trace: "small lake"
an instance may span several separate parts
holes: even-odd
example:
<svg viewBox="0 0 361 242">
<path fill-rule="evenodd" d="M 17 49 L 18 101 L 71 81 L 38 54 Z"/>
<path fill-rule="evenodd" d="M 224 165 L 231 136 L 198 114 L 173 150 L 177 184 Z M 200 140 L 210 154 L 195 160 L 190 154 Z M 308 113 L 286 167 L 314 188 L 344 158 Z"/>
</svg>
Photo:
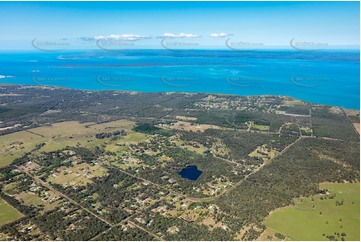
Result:
<svg viewBox="0 0 361 242">
<path fill-rule="evenodd" d="M 202 171 L 198 170 L 197 166 L 187 166 L 180 171 L 179 175 L 184 178 L 194 181 L 196 181 L 202 173 Z"/>
</svg>

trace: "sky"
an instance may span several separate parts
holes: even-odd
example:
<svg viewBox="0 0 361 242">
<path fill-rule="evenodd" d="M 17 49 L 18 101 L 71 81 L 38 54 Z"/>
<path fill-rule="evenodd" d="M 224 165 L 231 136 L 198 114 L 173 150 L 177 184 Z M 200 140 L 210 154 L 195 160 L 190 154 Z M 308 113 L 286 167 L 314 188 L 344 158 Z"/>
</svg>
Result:
<svg viewBox="0 0 361 242">
<path fill-rule="evenodd" d="M 270 48 L 284 46 L 293 46 L 315 48 L 336 48 L 341 46 L 348 48 L 359 48 L 360 24 L 359 2 L 0 2 L 0 49 L 23 49 L 42 48 L 71 48 L 75 49 L 103 47 L 108 48 L 215 48 L 231 47 L 238 48 Z"/>
</svg>

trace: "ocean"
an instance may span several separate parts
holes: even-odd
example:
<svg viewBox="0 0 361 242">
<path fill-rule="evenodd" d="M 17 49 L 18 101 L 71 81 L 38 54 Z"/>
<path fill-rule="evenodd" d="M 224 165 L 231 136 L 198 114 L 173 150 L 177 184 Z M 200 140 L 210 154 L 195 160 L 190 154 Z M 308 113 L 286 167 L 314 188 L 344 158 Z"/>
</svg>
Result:
<svg viewBox="0 0 361 242">
<path fill-rule="evenodd" d="M 82 50 L 80 51 L 53 52 L 45 51 L 5 51 L 0 53 L 0 82 L 13 84 L 46 85 L 89 90 L 122 90 L 148 92 L 201 92 L 223 94 L 248 95 L 281 95 L 319 104 L 335 105 L 346 108 L 360 109 L 360 66 L 359 51 L 346 50 L 310 51 L 283 50 L 242 51 L 220 50 L 127 50 L 117 51 L 95 50 Z"/>
</svg>

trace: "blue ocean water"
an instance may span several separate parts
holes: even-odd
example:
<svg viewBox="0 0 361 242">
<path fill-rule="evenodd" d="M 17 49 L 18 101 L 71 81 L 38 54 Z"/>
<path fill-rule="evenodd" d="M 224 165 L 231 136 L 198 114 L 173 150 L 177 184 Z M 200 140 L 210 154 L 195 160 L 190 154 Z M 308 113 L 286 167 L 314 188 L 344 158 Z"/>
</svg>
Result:
<svg viewBox="0 0 361 242">
<path fill-rule="evenodd" d="M 250 51 L 210 50 L 127 50 L 120 51 L 85 50 L 81 51 L 55 52 L 40 51 L 36 52 L 0 52 L 0 83 L 61 86 L 71 88 L 93 90 L 125 90 L 149 92 L 200 92 L 243 95 L 284 95 L 315 103 L 341 106 L 347 108 L 360 109 L 360 68 L 359 51 L 307 51 L 285 50 Z"/>
</svg>

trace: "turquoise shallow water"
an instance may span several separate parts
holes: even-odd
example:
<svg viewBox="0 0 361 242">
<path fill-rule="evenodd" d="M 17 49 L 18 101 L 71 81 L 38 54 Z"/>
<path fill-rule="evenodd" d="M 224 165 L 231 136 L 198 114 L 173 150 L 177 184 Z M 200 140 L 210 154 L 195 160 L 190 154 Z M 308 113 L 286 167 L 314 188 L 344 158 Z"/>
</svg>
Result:
<svg viewBox="0 0 361 242">
<path fill-rule="evenodd" d="M 190 51 L 182 50 L 124 50 L 120 52 L 94 50 L 92 51 L 47 52 L 6 52 L 0 53 L 0 83 L 61 86 L 71 88 L 94 90 L 126 90 L 150 92 L 178 91 L 183 92 L 202 92 L 244 95 L 285 95 L 314 103 L 334 105 L 350 108 L 359 109 L 360 97 L 360 74 L 359 51 L 297 51 L 293 50 L 253 51 L 246 52 L 225 50 L 194 50 Z"/>
</svg>

